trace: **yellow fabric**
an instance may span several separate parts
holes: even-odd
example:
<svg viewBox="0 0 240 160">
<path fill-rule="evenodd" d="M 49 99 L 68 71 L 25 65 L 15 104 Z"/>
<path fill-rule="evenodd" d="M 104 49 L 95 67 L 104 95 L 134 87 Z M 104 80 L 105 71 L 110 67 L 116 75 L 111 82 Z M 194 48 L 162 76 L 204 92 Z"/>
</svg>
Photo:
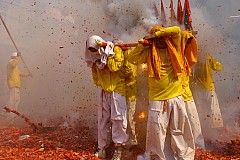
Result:
<svg viewBox="0 0 240 160">
<path fill-rule="evenodd" d="M 181 75 L 182 71 L 184 68 L 184 62 L 183 58 L 181 54 L 181 31 L 179 27 L 175 26 L 172 27 L 164 28 L 159 31 L 156 32 L 156 34 L 161 32 L 161 36 L 169 36 L 164 38 L 167 44 L 168 52 L 173 63 L 172 63 L 174 70 L 175 77 L 177 77 Z M 150 46 L 148 62 L 148 72 L 150 77 L 162 78 L 161 77 L 160 71 L 161 65 L 161 60 L 157 49 L 156 48 L 156 40 L 155 38 L 152 42 L 152 45 Z"/>
<path fill-rule="evenodd" d="M 179 27 L 178 26 L 174 26 L 172 27 L 165 28 L 157 27 L 153 27 L 152 31 L 156 31 L 156 33 L 157 37 L 164 36 L 171 36 L 171 38 L 166 38 L 166 43 L 168 44 L 169 52 L 173 60 L 175 61 L 174 66 L 175 76 L 178 76 L 183 72 L 179 69 L 182 69 L 181 58 L 177 56 L 176 52 L 177 52 L 181 51 L 184 56 L 185 65 L 184 68 L 186 68 L 187 73 L 189 76 L 192 75 L 191 68 L 197 61 L 198 53 L 198 45 L 196 39 L 193 35 L 191 31 L 181 31 Z"/>
<path fill-rule="evenodd" d="M 212 74 L 212 70 L 219 71 L 223 70 L 222 69 L 222 64 L 211 56 L 209 53 L 206 58 L 206 63 L 204 64 L 199 64 L 195 72 L 195 79 L 197 82 L 202 84 L 207 90 L 211 90 L 211 91 L 215 90 L 214 82 L 213 79 Z"/>
<path fill-rule="evenodd" d="M 150 75 L 148 79 L 149 93 L 149 100 L 166 100 L 180 95 L 183 94 L 184 90 L 183 90 L 181 82 L 178 78 L 174 76 L 173 67 L 170 56 L 167 49 L 159 50 L 158 48 L 159 51 L 157 52 L 161 52 L 160 57 L 162 63 L 161 64 L 161 79 L 159 79 L 155 77 L 150 77 Z M 146 63 L 148 59 L 149 49 L 151 48 L 147 47 L 143 47 L 142 45 L 139 45 L 131 51 L 128 58 L 129 62 L 136 64 Z"/>
<path fill-rule="evenodd" d="M 188 101 L 193 99 L 192 93 L 190 89 L 189 80 L 190 77 L 188 76 L 192 76 L 192 72 L 191 69 L 193 65 L 197 62 L 198 54 L 198 47 L 197 42 L 195 38 L 190 31 L 183 31 L 181 32 L 182 36 L 182 53 L 184 60 L 185 71 L 183 73 L 181 77 L 182 84 L 184 89 L 183 99 L 184 101 Z"/>
<path fill-rule="evenodd" d="M 181 31 L 180 27 L 176 26 L 171 26 L 173 27 L 161 28 L 162 27 L 155 28 L 154 26 L 152 30 L 155 30 L 155 35 L 158 37 L 165 36 L 163 37 L 169 36 L 176 37 L 174 36 L 178 37 L 178 33 L 179 35 Z M 156 30 L 159 29 L 158 31 Z M 153 34 L 152 32 L 151 34 Z"/>
<path fill-rule="evenodd" d="M 184 90 L 184 93 L 182 95 L 184 101 L 188 101 L 193 99 L 192 91 L 191 91 L 189 83 L 189 77 L 185 71 L 183 75 L 182 73 L 182 80 L 181 78 L 183 87 Z"/>
<path fill-rule="evenodd" d="M 159 25 L 154 26 L 150 31 L 150 34 L 155 34 L 156 32 L 161 30 L 165 28 L 164 27 Z"/>
<path fill-rule="evenodd" d="M 196 39 L 192 34 L 190 31 L 183 31 L 181 32 L 182 38 L 182 46 L 181 51 L 182 49 L 182 53 L 184 56 L 185 61 L 185 65 L 186 71 L 188 76 L 192 76 L 192 72 L 191 69 L 193 65 L 197 62 L 198 54 L 198 45 Z"/>
<path fill-rule="evenodd" d="M 181 81 L 176 78 L 174 74 L 173 67 L 174 65 L 171 64 L 175 63 L 171 61 L 171 58 L 167 49 L 162 49 L 158 51 L 162 53 L 160 54 L 161 64 L 161 79 L 160 79 L 149 77 L 149 99 L 152 100 L 165 100 L 176 97 L 182 94 L 183 94 L 183 90 L 182 86 Z"/>
<path fill-rule="evenodd" d="M 130 50 L 126 50 L 124 53 L 125 58 L 124 67 L 124 71 L 126 86 L 126 96 L 127 100 L 132 101 L 136 100 L 137 82 L 137 66 L 128 62 L 128 57 Z"/>
<path fill-rule="evenodd" d="M 21 86 L 21 81 L 20 77 L 28 76 L 28 74 L 21 72 L 20 71 L 18 67 L 18 64 L 20 60 L 20 57 L 17 57 L 14 59 L 9 60 L 8 64 L 7 65 L 7 83 L 9 88 L 16 87 L 20 88 Z"/>
<path fill-rule="evenodd" d="M 107 64 L 104 69 L 100 69 L 96 66 L 95 62 L 92 68 L 92 76 L 93 80 L 96 85 L 101 87 L 104 91 L 110 92 L 114 91 L 124 96 L 126 95 L 125 84 L 125 80 L 123 76 L 120 75 L 124 75 L 122 73 L 122 69 L 124 62 L 124 57 L 123 52 L 121 48 L 116 46 L 115 48 L 114 46 L 114 51 L 115 55 L 113 56 L 108 57 Z"/>
<path fill-rule="evenodd" d="M 161 75 L 161 62 L 159 51 L 156 47 L 156 39 L 154 39 L 152 43 L 152 45 L 149 50 L 148 59 L 147 64 L 148 62 L 149 67 L 148 65 L 148 71 L 149 77 L 155 77 L 159 79 L 160 79 Z"/>
</svg>

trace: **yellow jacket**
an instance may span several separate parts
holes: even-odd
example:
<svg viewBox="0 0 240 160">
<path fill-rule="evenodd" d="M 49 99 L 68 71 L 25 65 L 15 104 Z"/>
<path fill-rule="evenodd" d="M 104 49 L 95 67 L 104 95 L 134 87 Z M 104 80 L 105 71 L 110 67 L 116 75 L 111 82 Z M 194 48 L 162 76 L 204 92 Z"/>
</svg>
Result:
<svg viewBox="0 0 240 160">
<path fill-rule="evenodd" d="M 7 65 L 7 83 L 9 88 L 17 87 L 20 88 L 21 86 L 21 81 L 20 77 L 25 77 L 29 75 L 26 73 L 20 72 L 19 67 L 18 69 L 18 64 L 20 60 L 20 57 L 17 57 L 14 59 L 9 60 L 9 61 Z"/>
<path fill-rule="evenodd" d="M 195 73 L 194 78 L 196 82 L 202 84 L 205 89 L 210 90 L 215 90 L 214 82 L 213 79 L 212 74 L 212 70 L 219 71 L 223 70 L 222 69 L 222 64 L 211 56 L 209 53 L 206 58 L 206 63 L 204 64 L 199 64 L 199 65 L 196 69 Z"/>
<path fill-rule="evenodd" d="M 125 80 L 123 76 L 122 69 L 124 62 L 124 57 L 123 52 L 121 48 L 116 46 L 115 48 L 114 46 L 114 51 L 115 55 L 108 57 L 107 64 L 104 68 L 105 69 L 100 69 L 96 66 L 95 62 L 92 68 L 92 76 L 93 80 L 96 85 L 101 87 L 104 91 L 111 92 L 115 91 L 116 92 L 124 96 L 126 95 L 125 84 Z"/>
<path fill-rule="evenodd" d="M 130 50 L 126 50 L 124 53 L 125 60 L 124 64 L 124 68 L 126 87 L 126 96 L 127 100 L 132 101 L 136 100 L 137 83 L 137 66 L 133 64 L 131 64 L 128 60 L 128 56 L 130 52 Z"/>
</svg>

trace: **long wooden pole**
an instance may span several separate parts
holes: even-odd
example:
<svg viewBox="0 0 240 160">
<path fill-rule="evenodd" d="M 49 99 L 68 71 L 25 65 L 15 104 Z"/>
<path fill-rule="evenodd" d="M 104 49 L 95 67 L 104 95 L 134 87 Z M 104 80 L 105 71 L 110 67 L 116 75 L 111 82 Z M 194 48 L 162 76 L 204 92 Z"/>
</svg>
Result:
<svg viewBox="0 0 240 160">
<path fill-rule="evenodd" d="M 1 15 L 0 13 L 0 18 L 9 36 L 14 46 L 17 51 L 18 53 L 19 51 L 10 33 L 6 24 Z M 23 56 L 20 56 L 22 60 L 22 61 L 24 64 L 29 73 L 30 75 L 31 73 L 24 60 L 22 57 Z"/>
</svg>

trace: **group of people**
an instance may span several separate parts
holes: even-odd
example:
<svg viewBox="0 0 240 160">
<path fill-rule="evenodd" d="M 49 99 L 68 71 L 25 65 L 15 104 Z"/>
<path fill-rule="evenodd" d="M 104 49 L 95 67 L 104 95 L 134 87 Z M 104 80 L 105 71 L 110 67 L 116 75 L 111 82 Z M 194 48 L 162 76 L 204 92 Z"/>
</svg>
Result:
<svg viewBox="0 0 240 160">
<path fill-rule="evenodd" d="M 143 38 L 146 43 L 141 39 L 138 44 L 132 48 L 124 47 L 123 41 L 116 39 L 112 41 L 107 41 L 96 35 L 89 37 L 86 42 L 85 59 L 87 66 L 91 68 L 93 82 L 98 88 L 98 150 L 95 155 L 99 158 L 106 158 L 106 150 L 113 141 L 115 148 L 112 160 L 121 160 L 123 150 L 138 145 L 135 122 L 134 118 L 136 109 L 137 89 L 137 66 L 141 64 L 147 64 L 148 80 L 148 107 L 148 115 L 145 154 L 137 156 L 139 160 L 162 159 L 194 159 L 196 146 L 205 150 L 204 137 L 202 133 L 200 121 L 199 111 L 204 113 L 208 110 L 207 114 L 210 119 L 211 128 L 216 128 L 223 127 L 223 122 L 215 89 L 212 74 L 212 70 L 221 71 L 222 65 L 208 53 L 204 62 L 198 63 L 198 45 L 194 34 L 190 31 L 181 30 L 178 26 L 165 27 L 158 25 L 150 29 L 150 34 Z M 7 80 L 10 94 L 9 103 L 9 108 L 17 111 L 20 99 L 21 77 L 33 76 L 31 73 L 24 73 L 19 70 L 18 66 L 21 56 L 20 52 L 14 52 L 7 66 Z M 202 101 L 210 102 L 210 107 L 204 110 L 207 105 L 202 106 L 199 102 L 199 95 L 203 93 L 198 90 L 196 95 L 192 93 L 191 88 L 190 81 L 202 86 L 208 92 Z M 193 73 L 192 67 L 197 63 Z M 14 115 L 11 120 L 14 120 Z"/>
<path fill-rule="evenodd" d="M 158 25 L 150 29 L 150 34 L 144 37 L 149 43 L 145 44 L 140 41 L 138 45 L 133 48 L 127 48 L 121 47 L 121 41 L 104 41 L 101 37 L 94 35 L 87 39 L 86 44 L 85 58 L 88 67 L 91 67 L 93 81 L 99 89 L 98 114 L 98 145 L 99 151 L 95 154 L 99 158 L 106 158 L 106 149 L 112 140 L 115 145 L 115 151 L 112 160 L 121 160 L 122 149 L 130 145 L 137 145 L 137 140 L 135 130 L 134 114 L 136 109 L 136 89 L 137 78 L 136 67 L 140 64 L 147 63 L 148 81 L 149 102 L 148 109 L 147 132 L 145 153 L 137 158 L 146 160 L 155 159 L 194 159 L 195 151 L 195 147 L 199 147 L 205 150 L 205 146 L 197 110 L 190 88 L 190 77 L 193 75 L 192 70 L 193 65 L 197 62 L 198 54 L 198 45 L 195 37 L 191 31 L 186 31 L 182 30 L 177 26 L 165 27 Z"/>
</svg>

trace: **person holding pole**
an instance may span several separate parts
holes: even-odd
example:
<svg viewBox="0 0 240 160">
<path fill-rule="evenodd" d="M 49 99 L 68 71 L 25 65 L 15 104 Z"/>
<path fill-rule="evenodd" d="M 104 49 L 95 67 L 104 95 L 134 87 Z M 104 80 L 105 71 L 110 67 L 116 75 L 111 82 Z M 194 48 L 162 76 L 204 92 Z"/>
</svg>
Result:
<svg viewBox="0 0 240 160">
<path fill-rule="evenodd" d="M 171 152 L 175 159 L 194 159 L 195 151 L 195 146 L 190 124 L 184 103 L 182 96 L 184 92 L 180 77 L 184 71 L 184 60 L 182 56 L 186 43 L 181 41 L 183 34 L 178 26 L 174 26 L 165 28 L 159 25 L 160 26 L 154 26 L 150 31 L 150 35 L 143 37 L 151 42 L 151 46 L 145 46 L 140 44 L 130 52 L 128 59 L 130 63 L 136 64 L 147 63 L 148 69 L 148 81 L 149 95 L 148 118 L 147 126 L 146 149 L 144 155 L 140 155 L 136 158 L 140 159 L 149 160 L 154 157 L 150 156 L 152 155 L 157 159 L 167 159 L 169 152 L 164 150 L 166 145 L 171 145 Z M 171 142 L 167 142 L 166 139 L 167 130 L 170 130 Z"/>
<path fill-rule="evenodd" d="M 122 74 L 122 69 L 124 62 L 124 57 L 122 49 L 118 46 L 114 46 L 112 42 L 107 41 L 107 46 L 103 47 L 99 47 L 98 42 L 105 42 L 102 38 L 96 35 L 93 35 L 87 39 L 86 43 L 85 60 L 88 67 L 91 67 L 92 73 L 92 78 L 94 83 L 99 89 L 98 114 L 98 152 L 95 153 L 96 157 L 101 158 L 106 158 L 106 149 L 108 146 L 108 133 L 111 127 L 112 135 L 112 139 L 115 145 L 115 151 L 112 160 L 120 160 L 122 155 L 124 144 L 128 139 L 127 130 L 127 114 L 126 97 L 125 80 Z"/>
<path fill-rule="evenodd" d="M 21 55 L 21 54 L 16 44 L 13 39 L 7 26 L 1 14 L 0 15 L 0 19 L 6 30 L 17 52 L 12 53 L 11 59 L 9 61 L 7 65 L 7 81 L 9 89 L 10 94 L 9 99 L 9 104 L 8 104 L 11 109 L 18 110 L 18 106 L 20 102 L 20 92 L 21 82 L 20 77 L 32 76 L 32 74 L 30 71 Z M 19 71 L 18 66 L 20 59 L 21 59 L 28 72 L 29 73 L 23 73 Z M 14 122 L 15 116 L 10 116 L 14 119 L 12 119 Z"/>
<path fill-rule="evenodd" d="M 8 63 L 7 66 L 7 82 L 9 89 L 9 108 L 13 109 L 14 110 L 18 111 L 18 107 L 20 102 L 20 93 L 21 81 L 21 77 L 26 77 L 31 76 L 32 78 L 32 74 L 30 73 L 25 73 L 20 71 L 18 66 L 20 59 L 21 53 L 19 52 L 13 52 L 11 58 Z M 15 119 L 15 115 L 11 116 L 11 117 L 14 122 Z"/>
</svg>

